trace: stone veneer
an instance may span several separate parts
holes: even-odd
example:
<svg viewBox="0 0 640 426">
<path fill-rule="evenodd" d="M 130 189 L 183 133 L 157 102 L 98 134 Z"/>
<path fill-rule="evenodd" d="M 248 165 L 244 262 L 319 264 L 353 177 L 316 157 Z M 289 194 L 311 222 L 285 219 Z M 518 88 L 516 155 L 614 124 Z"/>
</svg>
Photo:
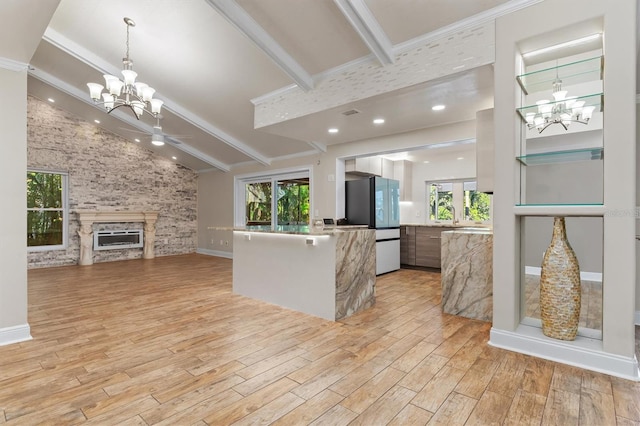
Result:
<svg viewBox="0 0 640 426">
<path fill-rule="evenodd" d="M 195 252 L 197 227 L 197 175 L 193 171 L 157 155 L 138 144 L 108 132 L 73 115 L 32 97 L 28 97 L 28 168 L 68 172 L 68 210 L 104 210 L 159 211 L 156 225 L 155 256 L 182 254 Z M 68 245 L 67 249 L 28 253 L 29 268 L 78 264 L 80 250 L 78 233 L 79 225 L 77 214 L 71 213 L 69 218 Z M 93 255 L 94 262 L 100 262 L 142 258 L 143 250 L 139 248 L 96 251 Z M 141 228 L 143 223 L 127 223 L 132 228 Z M 95 224 L 94 230 L 105 228 L 105 224 Z"/>
<path fill-rule="evenodd" d="M 491 321 L 493 312 L 493 235 L 491 230 L 454 230 L 441 232 L 441 245 L 442 263 L 441 274 L 442 296 L 441 304 L 443 312 L 484 321 Z"/>
</svg>

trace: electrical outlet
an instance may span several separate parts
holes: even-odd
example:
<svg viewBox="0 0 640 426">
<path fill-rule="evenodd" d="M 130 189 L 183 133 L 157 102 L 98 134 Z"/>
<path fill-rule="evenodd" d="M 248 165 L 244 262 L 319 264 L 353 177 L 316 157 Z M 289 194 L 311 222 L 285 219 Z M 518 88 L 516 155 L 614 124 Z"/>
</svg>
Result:
<svg viewBox="0 0 640 426">
<path fill-rule="evenodd" d="M 227 239 L 225 242 L 224 240 L 224 245 L 227 246 L 229 245 L 229 241 Z"/>
<path fill-rule="evenodd" d="M 421 215 L 420 211 L 416 211 L 416 217 L 420 217 Z"/>
<path fill-rule="evenodd" d="M 223 239 L 222 241 L 221 239 L 219 242 L 219 245 L 223 245 L 224 243 Z"/>
</svg>

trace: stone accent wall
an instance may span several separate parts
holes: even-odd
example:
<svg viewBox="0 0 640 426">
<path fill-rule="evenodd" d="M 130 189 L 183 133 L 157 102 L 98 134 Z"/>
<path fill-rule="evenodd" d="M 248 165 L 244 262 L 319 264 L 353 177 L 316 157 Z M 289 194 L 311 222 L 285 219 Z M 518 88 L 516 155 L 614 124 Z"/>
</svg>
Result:
<svg viewBox="0 0 640 426">
<path fill-rule="evenodd" d="M 29 97 L 28 102 L 28 168 L 68 172 L 68 195 L 70 212 L 76 209 L 159 211 L 156 229 L 155 252 L 156 256 L 191 253 L 196 251 L 197 219 L 197 176 L 195 172 L 153 153 L 142 145 L 108 132 L 91 123 L 87 123 L 70 113 L 61 110 L 45 102 Z M 68 249 L 28 253 L 29 268 L 77 264 L 79 259 L 78 217 L 72 213 L 69 218 Z M 142 248 L 94 251 L 94 262 L 100 262 L 142 258 Z M 142 223 L 130 223 L 130 228 L 142 227 Z M 95 224 L 94 230 L 103 225 Z"/>
</svg>

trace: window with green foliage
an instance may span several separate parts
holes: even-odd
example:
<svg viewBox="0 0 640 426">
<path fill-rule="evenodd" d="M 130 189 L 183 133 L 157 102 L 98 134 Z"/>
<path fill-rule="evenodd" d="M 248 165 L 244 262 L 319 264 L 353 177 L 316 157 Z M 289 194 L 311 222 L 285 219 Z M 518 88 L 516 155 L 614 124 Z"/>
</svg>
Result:
<svg viewBox="0 0 640 426">
<path fill-rule="evenodd" d="M 268 226 L 275 225 L 308 225 L 310 221 L 310 184 L 309 173 L 305 171 L 298 173 L 288 173 L 241 179 L 237 188 L 236 203 L 242 202 L 243 206 L 236 204 L 236 209 L 243 208 L 244 212 L 244 218 L 236 216 L 236 222 L 238 226 L 247 225 L 251 226 L 260 225 Z"/>
<path fill-rule="evenodd" d="M 427 197 L 429 220 L 434 221 L 452 221 L 454 210 L 456 217 L 456 221 L 483 222 L 491 221 L 491 196 L 476 190 L 476 181 L 453 180 L 451 181 L 445 181 L 427 182 Z"/>
<path fill-rule="evenodd" d="M 277 218 L 279 225 L 294 225 L 309 224 L 309 178 L 301 178 L 299 179 L 290 179 L 278 181 Z"/>
<path fill-rule="evenodd" d="M 476 222 L 484 222 L 490 220 L 490 197 L 488 194 L 476 191 L 476 181 L 469 181 L 463 183 L 464 193 L 464 219 Z"/>
<path fill-rule="evenodd" d="M 452 220 L 452 212 L 451 207 L 453 204 L 453 183 L 449 182 L 441 182 L 439 183 L 431 183 L 429 186 L 429 199 L 430 211 L 429 216 L 430 220 Z"/>
<path fill-rule="evenodd" d="M 67 220 L 66 201 L 66 186 L 67 178 L 66 174 L 60 173 L 33 171 L 27 171 L 27 247 L 32 248 L 60 248 L 65 246 L 66 224 Z"/>
</svg>

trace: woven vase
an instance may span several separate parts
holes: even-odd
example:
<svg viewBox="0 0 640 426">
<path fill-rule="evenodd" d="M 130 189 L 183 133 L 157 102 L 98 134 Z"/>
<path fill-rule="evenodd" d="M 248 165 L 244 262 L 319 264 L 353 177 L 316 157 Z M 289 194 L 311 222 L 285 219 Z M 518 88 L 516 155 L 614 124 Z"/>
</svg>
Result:
<svg viewBox="0 0 640 426">
<path fill-rule="evenodd" d="M 541 268 L 540 289 L 540 305 L 543 334 L 549 337 L 562 340 L 574 340 L 577 334 L 581 303 L 581 294 L 580 271 L 577 258 L 567 239 L 564 217 L 555 217 L 551 242 L 544 255 Z"/>
</svg>

